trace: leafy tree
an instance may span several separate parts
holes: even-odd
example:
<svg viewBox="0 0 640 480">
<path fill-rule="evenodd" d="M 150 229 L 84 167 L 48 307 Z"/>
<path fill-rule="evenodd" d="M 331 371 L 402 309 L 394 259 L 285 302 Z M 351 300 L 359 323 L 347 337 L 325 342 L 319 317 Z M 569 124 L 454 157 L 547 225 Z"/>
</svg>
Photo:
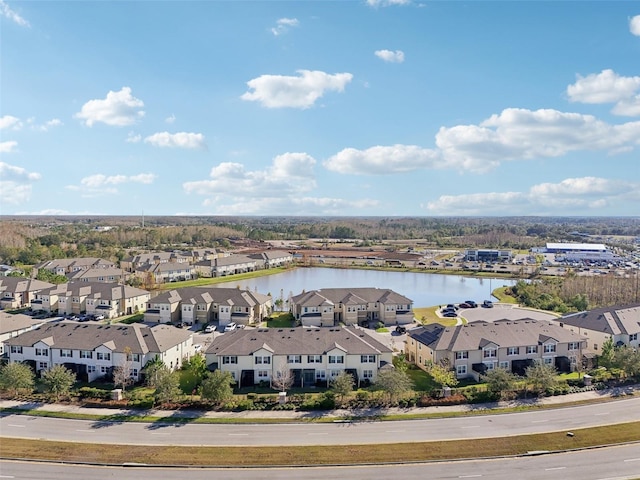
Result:
<svg viewBox="0 0 640 480">
<path fill-rule="evenodd" d="M 179 375 L 175 372 L 170 371 L 166 366 L 164 368 L 160 368 L 155 374 L 154 384 L 156 389 L 154 393 L 154 399 L 157 404 L 160 404 L 173 401 L 181 396 L 182 392 L 179 386 Z"/>
<path fill-rule="evenodd" d="M 457 385 L 458 381 L 456 377 L 456 373 L 447 365 L 431 364 L 427 371 L 434 381 L 434 382 L 442 387 L 449 387 Z"/>
<path fill-rule="evenodd" d="M 0 389 L 9 391 L 14 395 L 20 390 L 33 390 L 35 375 L 30 366 L 24 363 L 15 362 L 13 363 L 8 363 L 0 369 Z"/>
<path fill-rule="evenodd" d="M 555 386 L 557 382 L 555 368 L 551 365 L 541 363 L 537 363 L 525 369 L 525 374 L 527 383 L 532 386 L 533 392 L 539 395 L 549 389 Z"/>
<path fill-rule="evenodd" d="M 207 369 L 206 358 L 200 351 L 190 358 L 185 363 L 184 361 L 182 369 L 190 372 L 197 380 L 198 385 L 207 373 Z"/>
<path fill-rule="evenodd" d="M 355 384 L 355 381 L 353 375 L 343 370 L 339 375 L 333 378 L 330 382 L 331 390 L 339 397 L 340 401 L 351 392 L 352 392 Z"/>
<path fill-rule="evenodd" d="M 406 372 L 409 368 L 409 362 L 407 362 L 405 354 L 400 354 L 393 357 L 393 364 L 396 369 L 400 371 Z"/>
<path fill-rule="evenodd" d="M 640 375 L 640 351 L 626 346 L 614 348 L 612 363 L 611 361 L 611 367 L 619 369 L 625 377 L 636 377 Z"/>
<path fill-rule="evenodd" d="M 614 358 L 614 349 L 613 338 L 609 337 L 603 342 L 602 347 L 602 352 L 598 359 L 598 365 L 606 368 L 610 368 L 613 366 Z"/>
<path fill-rule="evenodd" d="M 230 372 L 224 372 L 220 370 L 215 370 L 215 371 L 207 375 L 203 381 L 200 388 L 202 398 L 216 403 L 220 403 L 233 397 L 233 393 L 232 385 L 234 384 L 234 380 Z"/>
<path fill-rule="evenodd" d="M 518 378 L 515 374 L 503 368 L 496 368 L 489 371 L 480 378 L 487 384 L 487 390 L 503 398 L 508 398 L 515 389 Z"/>
<path fill-rule="evenodd" d="M 414 385 L 407 373 L 396 369 L 390 369 L 386 370 L 379 370 L 376 385 L 377 389 L 381 390 L 387 393 L 391 401 L 395 400 L 400 395 L 413 389 Z"/>
<path fill-rule="evenodd" d="M 56 400 L 59 399 L 61 395 L 67 394 L 76 381 L 76 374 L 62 365 L 54 365 L 51 369 L 44 371 L 42 375 L 42 382 L 45 388 Z"/>
<path fill-rule="evenodd" d="M 160 358 L 158 356 L 152 360 L 149 360 L 146 364 L 143 370 L 145 374 L 145 385 L 152 388 L 156 388 L 161 378 L 165 373 L 165 372 L 170 373 L 168 368 Z"/>
</svg>

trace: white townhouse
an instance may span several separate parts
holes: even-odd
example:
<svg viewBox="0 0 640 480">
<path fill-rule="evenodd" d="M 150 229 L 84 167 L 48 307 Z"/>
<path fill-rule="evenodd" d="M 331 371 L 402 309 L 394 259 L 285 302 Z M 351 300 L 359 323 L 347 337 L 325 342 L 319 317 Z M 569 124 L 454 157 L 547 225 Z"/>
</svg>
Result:
<svg viewBox="0 0 640 480">
<path fill-rule="evenodd" d="M 63 276 L 77 272 L 86 270 L 95 269 L 114 268 L 116 267 L 115 263 L 104 259 L 92 257 L 80 257 L 76 258 L 72 258 L 58 259 L 42 262 L 34 266 L 32 272 L 32 276 L 36 277 L 39 270 L 44 269 L 54 274 Z"/>
<path fill-rule="evenodd" d="M 265 250 L 267 251 L 248 255 L 248 257 L 258 261 L 258 268 L 266 269 L 284 266 L 292 264 L 294 259 L 292 254 L 290 252 L 279 250 Z"/>
<path fill-rule="evenodd" d="M 77 271 L 66 275 L 69 281 L 88 282 L 117 283 L 122 283 L 125 279 L 125 272 L 121 269 L 113 267 L 107 267 L 103 268 L 95 268 Z"/>
<path fill-rule="evenodd" d="M 31 306 L 32 301 L 35 300 L 37 293 L 43 290 L 54 286 L 54 284 L 34 279 L 21 277 L 0 277 L 0 308 L 5 309 L 14 309 Z"/>
<path fill-rule="evenodd" d="M 366 382 L 375 383 L 380 368 L 392 364 L 392 350 L 370 335 L 367 330 L 357 327 L 320 328 L 247 329 L 230 332 L 215 337 L 205 353 L 209 369 L 229 372 L 240 386 L 251 386 L 263 382 L 268 383 L 281 372 L 290 372 L 294 380 L 293 386 L 324 385 L 345 370 L 353 375 L 357 385 Z"/>
<path fill-rule="evenodd" d="M 555 320 L 561 326 L 586 338 L 586 351 L 591 354 L 598 355 L 602 353 L 602 346 L 605 341 L 611 338 L 615 346 L 628 346 L 634 348 L 640 348 L 640 303 L 623 306 L 617 306 L 607 307 L 566 315 Z"/>
<path fill-rule="evenodd" d="M 218 322 L 221 327 L 233 322 L 244 325 L 250 325 L 258 323 L 272 311 L 272 297 L 255 292 L 233 288 L 211 287 L 186 287 L 160 293 L 147 302 L 145 314 L 145 321 L 154 323 L 183 322 L 187 324 L 205 324 L 211 322 Z"/>
<path fill-rule="evenodd" d="M 258 267 L 259 261 L 262 265 L 263 261 L 244 255 L 229 255 L 231 256 L 220 257 L 213 259 L 201 261 L 194 264 L 194 268 L 201 277 L 222 277 L 230 275 L 255 271 Z"/>
<path fill-rule="evenodd" d="M 191 255 L 180 252 L 154 252 L 150 253 L 140 254 L 123 259 L 120 263 L 121 268 L 129 272 L 134 272 L 146 266 L 166 263 L 181 264 L 189 264 L 191 261 Z"/>
<path fill-rule="evenodd" d="M 290 303 L 290 309 L 296 320 L 300 321 L 303 326 L 323 327 L 328 326 L 333 326 L 343 323 L 347 325 L 362 325 L 369 323 L 381 322 L 388 326 L 411 323 L 414 319 L 413 301 L 389 289 L 369 288 L 328 288 L 301 293 L 291 298 Z"/>
<path fill-rule="evenodd" d="M 405 353 L 408 360 L 426 371 L 431 363 L 440 363 L 444 361 L 455 369 L 458 379 L 471 377 L 478 380 L 481 374 L 497 368 L 503 368 L 519 375 L 524 375 L 526 368 L 537 362 L 552 365 L 559 371 L 568 372 L 575 370 L 581 364 L 586 341 L 582 336 L 563 328 L 552 322 L 527 319 L 520 320 L 499 320 L 494 322 L 476 321 L 463 325 L 446 327 L 436 323 L 419 327 L 408 331 L 405 346 Z"/>
<path fill-rule="evenodd" d="M 191 332 L 166 325 L 158 325 L 151 327 L 140 324 L 123 325 L 119 324 L 107 325 L 66 321 L 48 323 L 40 327 L 9 339 L 5 342 L 10 362 L 27 362 L 38 372 L 49 369 L 55 365 L 63 365 L 76 373 L 80 381 L 90 382 L 112 374 L 115 367 L 129 365 L 131 377 L 137 381 L 141 379 L 141 371 L 148 361 L 159 358 L 171 369 L 179 368 L 183 361 L 195 354 Z"/>
<path fill-rule="evenodd" d="M 22 314 L 10 314 L 0 310 L 0 356 L 5 356 L 6 350 L 3 343 L 9 339 L 36 328 L 51 320 L 52 319 L 35 319 L 28 315 Z"/>
<path fill-rule="evenodd" d="M 168 263 L 146 264 L 137 268 L 134 274 L 138 277 L 145 279 L 151 277 L 154 283 L 165 283 L 189 280 L 196 278 L 197 274 L 194 266 L 187 263 L 173 262 Z"/>
<path fill-rule="evenodd" d="M 133 314 L 144 311 L 146 304 L 150 297 L 150 293 L 148 291 L 126 285 L 115 283 L 87 282 L 71 282 L 54 286 L 48 289 L 44 289 L 36 294 L 36 298 L 32 305 L 34 309 L 50 312 L 56 312 L 61 315 L 66 314 L 79 314 L 84 313 L 98 315 L 102 315 L 106 318 L 115 318 L 120 316 Z"/>
</svg>

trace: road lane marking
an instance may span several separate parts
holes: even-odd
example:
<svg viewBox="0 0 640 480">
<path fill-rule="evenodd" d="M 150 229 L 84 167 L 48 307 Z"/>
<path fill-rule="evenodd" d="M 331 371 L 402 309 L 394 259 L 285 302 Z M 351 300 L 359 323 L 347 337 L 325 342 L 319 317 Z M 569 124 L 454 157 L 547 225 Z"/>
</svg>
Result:
<svg viewBox="0 0 640 480">
<path fill-rule="evenodd" d="M 551 468 L 546 468 L 545 471 L 549 471 L 562 470 L 567 468 L 565 467 L 553 467 Z"/>
<path fill-rule="evenodd" d="M 8 424 L 8 426 L 13 427 L 19 428 L 23 428 L 27 427 L 25 425 L 13 424 Z"/>
<path fill-rule="evenodd" d="M 609 412 L 605 412 L 601 413 L 597 413 L 593 415 L 595 416 L 603 416 L 608 415 L 611 413 Z"/>
<path fill-rule="evenodd" d="M 95 431 L 91 430 L 87 430 L 77 429 L 74 431 L 81 432 L 87 432 L 92 433 Z"/>
<path fill-rule="evenodd" d="M 640 461 L 640 458 L 635 458 L 631 459 L 625 459 L 624 462 L 633 462 Z"/>
<path fill-rule="evenodd" d="M 478 425 L 474 425 L 476 426 L 466 426 L 460 427 L 463 429 L 476 428 L 480 428 L 480 426 Z"/>
<path fill-rule="evenodd" d="M 247 436 L 250 434 L 246 433 L 230 433 L 227 435 L 232 436 Z"/>
<path fill-rule="evenodd" d="M 322 433 L 308 433 L 309 436 L 326 435 L 328 435 L 328 433 L 326 432 Z"/>
<path fill-rule="evenodd" d="M 550 421 L 548 420 L 534 420 L 536 421 L 532 421 L 532 423 L 544 423 Z"/>
<path fill-rule="evenodd" d="M 459 478 L 473 478 L 482 477 L 482 475 L 480 474 L 474 474 L 470 475 L 463 475 L 457 477 Z"/>
</svg>

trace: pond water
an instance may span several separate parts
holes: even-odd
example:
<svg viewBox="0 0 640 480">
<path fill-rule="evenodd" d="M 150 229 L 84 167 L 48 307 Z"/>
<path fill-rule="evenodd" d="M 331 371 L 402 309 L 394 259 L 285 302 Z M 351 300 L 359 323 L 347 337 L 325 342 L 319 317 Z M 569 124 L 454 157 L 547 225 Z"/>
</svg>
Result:
<svg viewBox="0 0 640 480">
<path fill-rule="evenodd" d="M 231 281 L 215 285 L 221 287 L 236 287 L 265 294 L 271 294 L 275 300 L 282 297 L 285 301 L 291 295 L 296 295 L 305 291 L 327 288 L 350 288 L 367 287 L 388 288 L 413 300 L 413 307 L 425 307 L 473 300 L 479 303 L 486 299 L 490 299 L 490 292 L 497 287 L 515 284 L 516 280 L 504 279 L 476 278 L 457 275 L 451 275 L 354 269 L 312 268 L 297 268 L 279 274 L 238 281 Z"/>
</svg>

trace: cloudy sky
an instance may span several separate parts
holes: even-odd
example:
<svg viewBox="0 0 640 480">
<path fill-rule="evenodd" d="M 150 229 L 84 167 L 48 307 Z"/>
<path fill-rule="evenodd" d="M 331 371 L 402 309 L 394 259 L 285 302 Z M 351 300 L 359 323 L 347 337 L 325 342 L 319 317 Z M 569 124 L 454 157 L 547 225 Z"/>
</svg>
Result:
<svg viewBox="0 0 640 480">
<path fill-rule="evenodd" d="M 0 205 L 2 214 L 255 215 L 441 216 L 454 215 L 640 215 L 640 4 L 628 1 L 561 2 L 370 0 L 328 1 L 65 1 L 32 2 L 0 0 Z"/>
</svg>

